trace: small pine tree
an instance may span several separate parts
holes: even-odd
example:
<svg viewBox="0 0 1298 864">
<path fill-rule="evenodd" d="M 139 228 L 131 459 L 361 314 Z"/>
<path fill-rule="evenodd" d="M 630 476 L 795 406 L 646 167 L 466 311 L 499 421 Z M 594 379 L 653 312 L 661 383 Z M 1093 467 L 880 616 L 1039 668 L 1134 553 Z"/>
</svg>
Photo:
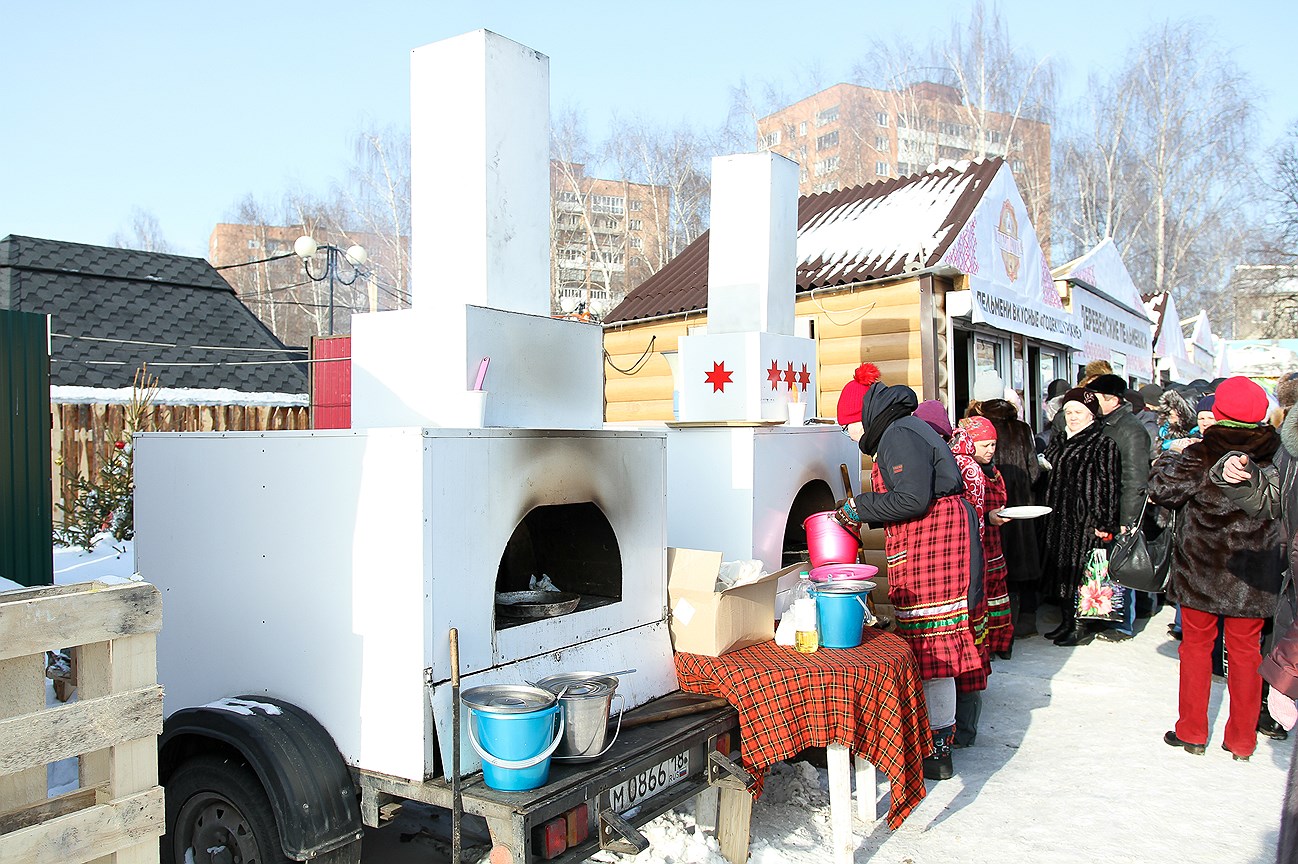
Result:
<svg viewBox="0 0 1298 864">
<path fill-rule="evenodd" d="M 64 514 L 63 523 L 54 527 L 53 535 L 55 543 L 91 550 L 99 537 L 106 532 L 119 541 L 133 538 L 134 533 L 133 514 L 133 495 L 134 487 L 132 433 L 146 430 L 151 426 L 150 404 L 159 386 L 158 379 L 147 374 L 147 366 L 142 366 L 136 373 L 130 402 L 125 420 L 123 440 L 116 441 L 94 480 L 80 477 L 72 478 L 73 488 L 70 504 L 58 504 Z"/>
</svg>

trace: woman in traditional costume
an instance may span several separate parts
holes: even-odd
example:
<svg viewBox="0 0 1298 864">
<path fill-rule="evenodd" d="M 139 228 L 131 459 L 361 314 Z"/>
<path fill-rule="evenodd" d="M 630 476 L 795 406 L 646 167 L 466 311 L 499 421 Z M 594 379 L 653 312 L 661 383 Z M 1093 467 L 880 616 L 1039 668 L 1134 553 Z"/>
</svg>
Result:
<svg viewBox="0 0 1298 864">
<path fill-rule="evenodd" d="M 926 422 L 912 415 L 919 401 L 910 387 L 884 385 L 874 364 L 862 364 L 840 394 L 837 409 L 838 421 L 873 461 L 870 489 L 844 501 L 837 514 L 840 521 L 859 536 L 862 523 L 884 527 L 889 598 L 895 609 L 899 633 L 913 651 L 924 684 L 934 745 L 933 754 L 924 761 L 924 774 L 928 779 L 947 779 L 953 775 L 951 748 L 955 722 L 956 677 L 984 668 L 976 643 L 969 609 L 982 605 L 982 552 L 975 509 L 963 498 L 963 481 L 951 449 Z"/>
</svg>

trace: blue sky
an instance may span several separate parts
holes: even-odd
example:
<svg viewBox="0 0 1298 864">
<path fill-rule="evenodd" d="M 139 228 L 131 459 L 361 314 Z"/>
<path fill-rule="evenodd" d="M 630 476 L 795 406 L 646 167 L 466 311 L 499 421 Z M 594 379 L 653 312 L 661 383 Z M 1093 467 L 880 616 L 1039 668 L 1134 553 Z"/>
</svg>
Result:
<svg viewBox="0 0 1298 864">
<path fill-rule="evenodd" d="M 578 106 L 596 138 L 616 112 L 674 125 L 683 120 L 710 128 L 725 119 L 732 88 L 742 81 L 806 80 L 811 69 L 825 85 L 846 79 L 870 38 L 882 36 L 922 44 L 968 14 L 973 0 L 770 2 L 523 0 L 512 2 L 260 2 L 11 2 L 0 16 L 5 47 L 0 52 L 0 236 L 12 233 L 104 244 L 116 230 L 127 232 L 134 207 L 151 211 L 177 252 L 205 255 L 208 234 L 247 193 L 272 203 L 296 186 L 322 194 L 348 169 L 353 137 L 363 128 L 408 122 L 408 55 L 414 47 L 479 28 L 489 29 L 550 55 L 552 107 Z M 1096 0 L 1078 3 L 1007 0 L 999 4 L 1015 43 L 1061 62 L 1064 97 L 1076 98 L 1090 73 L 1113 69 L 1143 29 L 1170 16 L 1204 20 L 1257 87 L 1261 144 L 1272 142 L 1298 114 L 1292 55 L 1298 20 L 1292 3 L 1246 0 L 1240 2 Z"/>
</svg>

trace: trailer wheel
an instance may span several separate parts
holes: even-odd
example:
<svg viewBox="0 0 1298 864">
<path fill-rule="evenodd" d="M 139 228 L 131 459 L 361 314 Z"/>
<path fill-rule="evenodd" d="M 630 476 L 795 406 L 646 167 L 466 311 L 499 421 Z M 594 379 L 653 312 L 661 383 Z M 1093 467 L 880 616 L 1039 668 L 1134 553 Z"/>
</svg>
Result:
<svg viewBox="0 0 1298 864">
<path fill-rule="evenodd" d="M 166 833 L 162 845 L 162 862 L 169 864 L 286 864 L 271 804 L 256 775 L 245 763 L 214 755 L 199 755 L 179 765 L 166 784 Z"/>
</svg>

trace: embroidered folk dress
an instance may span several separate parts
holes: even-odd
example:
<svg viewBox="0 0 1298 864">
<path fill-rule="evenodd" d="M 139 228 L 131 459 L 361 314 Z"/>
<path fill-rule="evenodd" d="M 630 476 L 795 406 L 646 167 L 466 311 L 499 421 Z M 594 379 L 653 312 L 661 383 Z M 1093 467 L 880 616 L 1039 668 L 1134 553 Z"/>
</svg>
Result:
<svg viewBox="0 0 1298 864">
<path fill-rule="evenodd" d="M 1000 527 L 989 523 L 986 515 L 1007 506 L 1007 493 L 1003 477 L 994 465 L 983 466 L 974 459 L 975 442 L 962 430 L 956 430 L 951 442 L 951 447 L 961 471 L 965 497 L 977 512 L 985 559 L 985 574 L 986 620 L 985 624 L 986 646 L 990 651 L 1004 651 L 1010 648 L 1013 637 L 1006 562 L 1004 554 Z M 975 620 L 975 638 L 981 648 L 983 643 Z"/>
</svg>

